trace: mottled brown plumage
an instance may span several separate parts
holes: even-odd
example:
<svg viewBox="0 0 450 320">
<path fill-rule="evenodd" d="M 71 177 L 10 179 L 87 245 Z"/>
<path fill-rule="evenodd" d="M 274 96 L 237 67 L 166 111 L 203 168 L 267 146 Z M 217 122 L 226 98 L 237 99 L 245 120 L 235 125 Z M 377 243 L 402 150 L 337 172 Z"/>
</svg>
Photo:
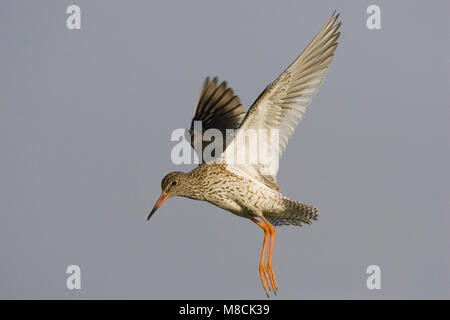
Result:
<svg viewBox="0 0 450 320">
<path fill-rule="evenodd" d="M 247 218 L 258 217 L 264 216 L 274 221 L 292 221 L 292 224 L 300 226 L 302 222 L 308 224 L 313 220 L 317 219 L 318 212 L 316 208 L 289 199 L 285 197 L 280 193 L 262 184 L 241 176 L 235 174 L 227 169 L 225 164 L 220 164 L 213 163 L 209 164 L 203 164 L 188 173 L 178 172 L 174 172 L 170 173 L 163 178 L 161 185 L 162 191 L 170 194 L 170 197 L 177 196 L 181 196 L 197 200 L 207 201 L 236 215 Z"/>
</svg>

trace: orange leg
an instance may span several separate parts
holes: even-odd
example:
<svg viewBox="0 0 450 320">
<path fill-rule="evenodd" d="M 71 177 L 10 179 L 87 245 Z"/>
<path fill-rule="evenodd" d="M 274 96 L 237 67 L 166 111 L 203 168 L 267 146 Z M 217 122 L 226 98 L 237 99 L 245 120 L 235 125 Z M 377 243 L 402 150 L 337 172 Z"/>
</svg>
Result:
<svg viewBox="0 0 450 320">
<path fill-rule="evenodd" d="M 268 255 L 268 259 L 267 268 L 271 282 L 273 290 L 276 295 L 277 291 L 277 284 L 272 265 L 272 261 L 273 249 L 275 234 L 275 229 L 269 222 L 266 218 L 262 216 L 262 219 L 266 224 L 269 229 L 270 237 L 270 242 Z"/>
<path fill-rule="evenodd" d="M 269 297 L 269 291 L 270 287 L 269 282 L 267 269 L 264 262 L 265 262 L 265 256 L 268 239 L 270 231 L 268 226 L 259 221 L 254 218 L 250 218 L 250 220 L 257 224 L 259 226 L 264 230 L 265 235 L 262 250 L 260 263 L 259 268 L 260 276 L 262 284 L 267 296 Z"/>
</svg>

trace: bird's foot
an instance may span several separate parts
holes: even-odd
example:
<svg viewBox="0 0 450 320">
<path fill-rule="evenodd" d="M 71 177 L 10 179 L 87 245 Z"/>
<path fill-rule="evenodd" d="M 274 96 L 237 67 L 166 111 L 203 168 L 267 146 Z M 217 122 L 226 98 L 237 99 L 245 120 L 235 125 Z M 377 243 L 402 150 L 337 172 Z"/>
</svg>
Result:
<svg viewBox="0 0 450 320">
<path fill-rule="evenodd" d="M 275 294 L 276 296 L 277 292 L 277 288 L 278 289 L 275 275 L 273 269 L 272 265 L 270 262 L 267 266 L 267 272 L 269 276 L 273 291 Z"/>
<path fill-rule="evenodd" d="M 267 296 L 268 297 L 269 297 L 269 293 L 270 287 L 268 273 L 266 266 L 263 264 L 261 264 L 259 268 L 260 276 L 262 284 L 263 287 Z"/>
</svg>

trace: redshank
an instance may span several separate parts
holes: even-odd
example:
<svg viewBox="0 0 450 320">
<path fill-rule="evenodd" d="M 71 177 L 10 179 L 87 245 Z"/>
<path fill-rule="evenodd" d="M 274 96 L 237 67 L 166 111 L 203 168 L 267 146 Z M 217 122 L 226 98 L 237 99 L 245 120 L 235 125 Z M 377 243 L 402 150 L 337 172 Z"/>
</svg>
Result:
<svg viewBox="0 0 450 320">
<path fill-rule="evenodd" d="M 217 78 L 210 80 L 206 78 L 195 109 L 190 131 L 192 148 L 195 144 L 194 121 L 201 121 L 203 131 L 213 128 L 225 133 L 227 129 L 237 129 L 237 133 L 224 151 L 213 160 L 204 162 L 189 173 L 173 172 L 166 175 L 161 182 L 162 193 L 148 217 L 149 220 L 157 209 L 170 197 L 181 196 L 197 200 L 207 201 L 236 215 L 249 219 L 264 230 L 264 239 L 259 267 L 261 281 L 267 297 L 270 289 L 276 294 L 278 289 L 272 263 L 275 230 L 274 226 L 285 225 L 293 225 L 300 226 L 304 223 L 308 224 L 317 219 L 318 210 L 310 205 L 291 200 L 281 194 L 274 172 L 266 172 L 267 160 L 241 163 L 233 160 L 233 152 L 242 150 L 248 147 L 244 139 L 240 139 L 246 130 L 257 129 L 278 130 L 278 143 L 275 147 L 279 157 L 287 145 L 287 140 L 300 120 L 323 80 L 334 55 L 340 33 L 338 32 L 341 22 L 337 23 L 339 15 L 333 12 L 332 16 L 306 48 L 284 72 L 260 94 L 247 113 L 231 88 L 227 88 L 227 82 L 222 82 L 219 86 Z M 258 146 L 264 150 L 272 148 L 266 136 Z M 265 263 L 267 246 L 268 250 L 267 264 Z M 202 142 L 201 149 L 206 146 Z"/>
</svg>

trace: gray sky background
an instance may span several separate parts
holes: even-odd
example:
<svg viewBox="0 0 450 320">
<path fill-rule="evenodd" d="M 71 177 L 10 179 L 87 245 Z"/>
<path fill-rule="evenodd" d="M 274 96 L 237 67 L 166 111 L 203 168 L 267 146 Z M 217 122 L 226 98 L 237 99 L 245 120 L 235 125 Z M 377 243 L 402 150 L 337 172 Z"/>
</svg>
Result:
<svg viewBox="0 0 450 320">
<path fill-rule="evenodd" d="M 229 81 L 247 109 L 261 91 L 283 71 L 318 32 L 335 8 L 342 13 L 342 37 L 327 78 L 292 138 L 282 159 L 278 179 L 284 195 L 319 207 L 319 220 L 308 227 L 279 227 L 275 244 L 274 265 L 279 284 L 279 299 L 354 298 L 371 299 L 450 298 L 450 198 L 449 88 L 450 84 L 449 1 L 79 1 L 1 1 L 0 11 L 0 298 L 132 298 L 253 299 L 266 298 L 257 273 L 263 234 L 258 226 L 209 204 L 181 198 L 169 199 L 148 224 L 146 217 L 160 193 L 160 180 L 168 171 L 189 170 L 192 166 L 177 167 L 170 162 L 170 134 L 174 128 L 187 127 L 205 75 Z M 82 30 L 67 31 L 65 10 L 72 3 L 82 7 Z M 382 31 L 366 29 L 366 6 L 376 3 L 381 7 Z M 382 267 L 381 291 L 366 289 L 366 267 L 374 263 Z M 82 271 L 82 290 L 66 290 L 67 265 L 78 264 Z"/>
</svg>

